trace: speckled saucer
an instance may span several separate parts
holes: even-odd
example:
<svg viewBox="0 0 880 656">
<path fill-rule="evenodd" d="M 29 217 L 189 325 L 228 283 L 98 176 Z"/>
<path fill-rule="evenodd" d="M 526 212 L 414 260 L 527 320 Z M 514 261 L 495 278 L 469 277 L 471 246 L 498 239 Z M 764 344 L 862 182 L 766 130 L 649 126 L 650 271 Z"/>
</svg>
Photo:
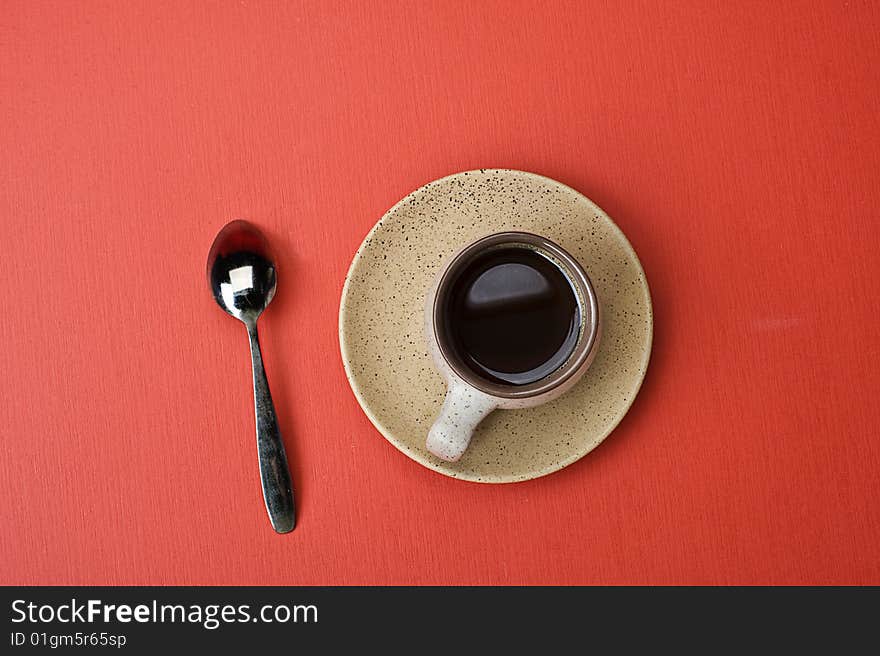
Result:
<svg viewBox="0 0 880 656">
<path fill-rule="evenodd" d="M 479 170 L 452 175 L 425 185 L 398 202 L 372 229 L 354 257 L 342 293 L 339 325 L 341 352 L 348 380 L 362 408 L 381 434 L 406 455 L 422 465 L 454 478 L 490 483 L 522 481 L 552 473 L 578 460 L 598 445 L 622 419 L 636 396 L 648 366 L 652 339 L 652 310 L 647 282 L 637 256 L 621 231 L 601 209 L 575 190 L 543 176 L 512 170 Z M 516 230 L 547 236 L 577 258 L 590 277 L 598 296 L 603 317 L 603 334 L 595 360 L 583 379 L 565 395 L 544 405 L 527 410 L 497 410 L 480 424 L 466 453 L 457 463 L 443 462 L 425 450 L 425 437 L 443 402 L 446 385 L 429 357 L 423 332 L 425 294 L 442 263 L 462 246 L 486 234 Z"/>
</svg>

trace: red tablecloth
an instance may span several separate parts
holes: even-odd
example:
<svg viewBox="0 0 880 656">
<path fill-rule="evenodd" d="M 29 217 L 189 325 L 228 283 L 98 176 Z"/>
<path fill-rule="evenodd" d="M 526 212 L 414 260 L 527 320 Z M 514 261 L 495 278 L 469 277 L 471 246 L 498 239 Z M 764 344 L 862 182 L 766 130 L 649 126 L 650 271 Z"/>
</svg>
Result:
<svg viewBox="0 0 880 656">
<path fill-rule="evenodd" d="M 875 2 L 590 2 L 267 3 L 5 2 L 0 23 L 0 263 L 5 315 L 0 325 L 0 584 L 281 584 L 880 583 L 880 365 L 878 221 L 880 153 L 880 13 Z M 348 262 L 371 225 L 400 197 L 436 177 L 481 166 L 526 169 L 558 179 L 590 196 L 618 222 L 642 258 L 655 302 L 655 345 L 647 380 L 629 415 L 601 448 L 558 474 L 522 484 L 490 486 L 455 481 L 422 468 L 388 445 L 363 415 L 345 380 L 337 339 L 337 306 Z M 268 525 L 258 483 L 245 329 L 215 308 L 205 281 L 205 258 L 216 229 L 238 216 L 263 226 L 280 252 L 278 295 L 261 323 L 265 355 L 298 493 L 300 524 L 291 535 L 277 536 Z"/>
</svg>

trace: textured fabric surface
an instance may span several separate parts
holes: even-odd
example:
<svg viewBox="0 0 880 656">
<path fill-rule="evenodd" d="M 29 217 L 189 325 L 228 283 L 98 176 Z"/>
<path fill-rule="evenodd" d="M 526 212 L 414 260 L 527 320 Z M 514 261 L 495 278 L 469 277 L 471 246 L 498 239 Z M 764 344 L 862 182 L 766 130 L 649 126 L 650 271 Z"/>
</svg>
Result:
<svg viewBox="0 0 880 656">
<path fill-rule="evenodd" d="M 877 225 L 880 122 L 877 111 L 880 11 L 873 2 L 464 2 L 346 3 L 18 2 L 4 1 L 0 23 L 0 263 L 5 313 L 0 336 L 0 584 L 880 583 L 880 404 Z M 646 271 L 654 302 L 655 342 L 649 374 L 632 410 L 609 439 L 583 460 L 549 477 L 519 484 L 488 486 L 453 480 L 414 464 L 383 439 L 364 416 L 345 380 L 337 339 L 337 311 L 344 275 L 363 236 L 391 205 L 418 186 L 449 173 L 483 167 L 516 168 L 550 176 L 584 193 L 610 214 L 630 239 Z M 295 533 L 278 537 L 269 527 L 259 490 L 245 330 L 213 305 L 205 280 L 205 257 L 216 230 L 238 216 L 263 226 L 279 253 L 279 293 L 261 323 L 264 353 L 298 493 L 300 521 Z"/>
</svg>

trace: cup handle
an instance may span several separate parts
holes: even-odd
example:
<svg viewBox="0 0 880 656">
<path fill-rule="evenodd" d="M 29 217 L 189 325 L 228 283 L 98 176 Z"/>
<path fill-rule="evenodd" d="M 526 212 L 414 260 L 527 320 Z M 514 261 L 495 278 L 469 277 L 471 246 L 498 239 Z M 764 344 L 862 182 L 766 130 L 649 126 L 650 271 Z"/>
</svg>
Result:
<svg viewBox="0 0 880 656">
<path fill-rule="evenodd" d="M 488 414 L 497 408 L 497 400 L 454 378 L 449 381 L 446 397 L 439 415 L 428 433 L 426 444 L 427 450 L 444 461 L 454 462 L 460 459 L 468 446 L 475 428 Z"/>
</svg>

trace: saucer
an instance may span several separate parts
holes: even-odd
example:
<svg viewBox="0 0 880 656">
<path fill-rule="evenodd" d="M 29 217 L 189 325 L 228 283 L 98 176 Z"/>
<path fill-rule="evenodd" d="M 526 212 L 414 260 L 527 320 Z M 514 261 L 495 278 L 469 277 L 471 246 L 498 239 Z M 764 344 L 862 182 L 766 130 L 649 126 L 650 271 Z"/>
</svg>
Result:
<svg viewBox="0 0 880 656">
<path fill-rule="evenodd" d="M 340 346 L 347 378 L 364 412 L 382 435 L 409 458 L 444 475 L 476 482 L 501 483 L 527 480 L 552 473 L 580 459 L 605 439 L 627 412 L 643 381 L 650 355 L 653 325 L 649 289 L 640 262 L 623 233 L 597 205 L 576 191 L 547 177 L 520 171 L 489 169 L 459 173 L 431 182 L 406 196 L 386 213 L 367 236 L 354 257 L 343 288 L 339 321 Z M 546 236 L 574 256 L 588 273 L 599 299 L 604 331 L 593 363 L 579 384 L 559 398 L 538 408 L 494 411 L 479 425 L 465 454 L 457 463 L 444 462 L 426 451 L 425 438 L 442 405 L 446 388 L 428 353 L 423 328 L 425 295 L 443 263 L 460 248 L 482 236 L 501 231 L 524 231 Z"/>
</svg>

